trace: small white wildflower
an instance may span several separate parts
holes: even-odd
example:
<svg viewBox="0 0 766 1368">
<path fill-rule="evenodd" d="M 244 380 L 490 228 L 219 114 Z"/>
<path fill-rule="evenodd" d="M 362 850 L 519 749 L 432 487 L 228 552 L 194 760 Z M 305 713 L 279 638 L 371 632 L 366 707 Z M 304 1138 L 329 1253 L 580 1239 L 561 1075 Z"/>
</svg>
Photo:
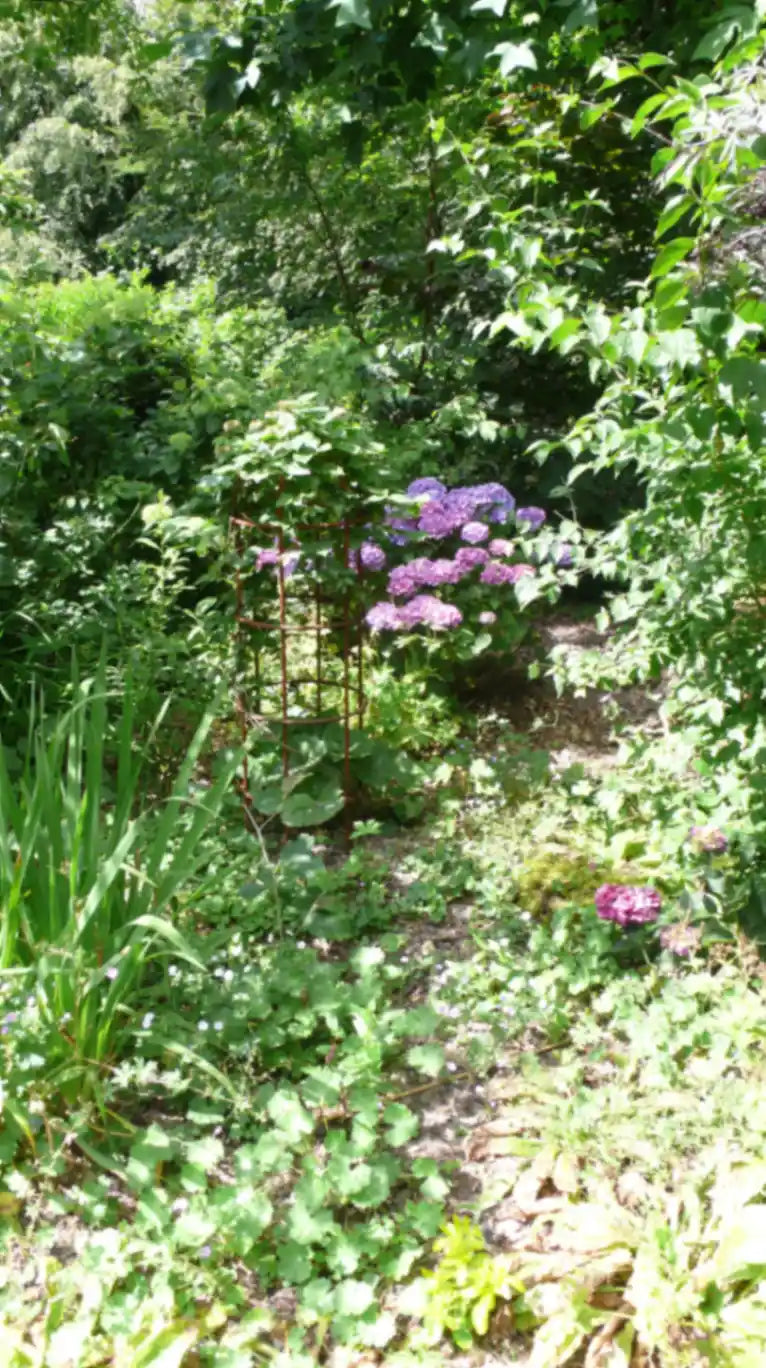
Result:
<svg viewBox="0 0 766 1368">
<path fill-rule="evenodd" d="M 112 981 L 116 979 L 118 975 L 118 970 L 115 966 L 111 966 L 105 970 L 105 977 Z"/>
<path fill-rule="evenodd" d="M 220 1019 L 214 1022 L 214 1030 L 219 1031 L 223 1030 L 223 1023 Z"/>
<path fill-rule="evenodd" d="M 168 973 L 169 977 L 174 978 L 178 976 L 179 972 L 178 966 L 174 965 L 170 965 L 168 968 Z"/>
<path fill-rule="evenodd" d="M 143 1017 L 142 1024 L 142 1030 L 148 1030 L 151 1026 L 154 1020 L 154 1013 L 149 1012 Z"/>
</svg>

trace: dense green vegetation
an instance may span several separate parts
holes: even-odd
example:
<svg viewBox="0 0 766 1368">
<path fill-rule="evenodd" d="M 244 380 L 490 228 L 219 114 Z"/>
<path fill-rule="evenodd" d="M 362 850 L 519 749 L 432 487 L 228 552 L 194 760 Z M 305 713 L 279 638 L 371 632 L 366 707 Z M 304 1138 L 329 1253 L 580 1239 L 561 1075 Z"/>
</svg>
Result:
<svg viewBox="0 0 766 1368">
<path fill-rule="evenodd" d="M 766 1016 L 766 645 L 766 233 L 766 5 L 763 0 L 407 0 L 98 0 L 0 3 L 0 1368 L 278 1368 L 514 1364 L 537 1368 L 761 1368 L 766 1354 L 766 1191 L 763 1044 Z"/>
</svg>

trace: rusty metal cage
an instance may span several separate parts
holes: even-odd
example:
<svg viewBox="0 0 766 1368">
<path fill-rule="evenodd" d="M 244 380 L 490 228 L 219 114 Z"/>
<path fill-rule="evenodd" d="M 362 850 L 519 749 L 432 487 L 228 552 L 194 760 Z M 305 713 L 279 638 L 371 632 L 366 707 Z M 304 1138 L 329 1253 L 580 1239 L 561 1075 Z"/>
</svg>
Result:
<svg viewBox="0 0 766 1368">
<path fill-rule="evenodd" d="M 237 672 L 235 701 L 243 743 L 247 742 L 253 731 L 276 728 L 280 740 L 282 777 L 287 780 L 293 771 L 295 753 L 291 737 L 296 729 L 339 722 L 343 733 L 342 792 L 346 836 L 350 834 L 352 785 L 351 754 L 353 730 L 363 726 L 365 711 L 364 678 L 364 624 L 361 587 L 364 571 L 355 546 L 365 517 L 300 523 L 287 532 L 276 508 L 274 522 L 255 521 L 239 514 L 230 517 L 230 535 L 235 555 L 235 605 Z M 327 589 L 328 576 L 316 565 L 296 575 L 290 563 L 298 535 L 301 545 L 322 546 L 321 556 L 346 573 L 329 577 L 334 587 Z M 263 611 L 265 567 L 259 568 L 264 537 L 273 539 L 273 549 L 267 553 L 272 575 L 271 612 Z M 252 821 L 252 800 L 247 752 L 243 764 L 241 788 L 246 824 Z"/>
</svg>

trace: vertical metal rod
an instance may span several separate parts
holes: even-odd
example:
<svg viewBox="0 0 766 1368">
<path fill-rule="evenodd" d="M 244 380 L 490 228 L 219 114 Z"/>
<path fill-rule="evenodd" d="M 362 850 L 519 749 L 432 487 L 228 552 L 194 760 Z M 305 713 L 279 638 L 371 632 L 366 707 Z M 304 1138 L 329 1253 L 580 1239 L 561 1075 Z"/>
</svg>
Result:
<svg viewBox="0 0 766 1368">
<path fill-rule="evenodd" d="M 321 607 L 321 592 L 319 579 L 317 575 L 315 586 L 315 622 L 316 640 L 315 647 L 316 675 L 316 688 L 315 692 L 316 702 L 316 717 L 321 716 L 322 702 L 322 630 Z"/>
<path fill-rule="evenodd" d="M 343 714 L 344 736 L 344 792 L 345 834 L 347 843 L 350 839 L 351 825 L 350 801 L 351 797 L 350 731 L 350 680 L 349 676 L 350 656 L 350 613 L 351 609 L 348 577 L 344 573 L 343 610 Z M 349 521 L 347 516 L 343 522 L 343 568 L 346 573 L 349 567 L 350 553 Z"/>
<path fill-rule="evenodd" d="M 363 621 L 361 607 L 363 600 L 363 588 L 364 568 L 360 557 L 358 561 L 358 574 L 360 597 L 360 602 L 355 609 L 358 627 L 356 639 L 357 655 L 357 682 L 358 686 L 357 705 L 358 728 L 362 729 L 364 718 L 364 672 L 363 649 Z"/>
<path fill-rule="evenodd" d="M 245 828 L 249 828 L 248 817 L 250 801 L 248 757 L 246 747 L 248 733 L 246 703 L 243 693 L 243 682 L 241 678 L 243 648 L 241 619 L 243 615 L 244 599 L 241 570 L 242 540 L 239 531 L 234 529 L 235 568 L 235 596 L 237 625 L 236 629 L 235 658 L 237 674 L 235 705 L 239 720 L 243 752 L 241 788 Z M 230 521 L 230 529 L 235 528 L 234 524 Z"/>
<path fill-rule="evenodd" d="M 283 528 L 280 523 L 278 534 L 278 557 L 279 615 L 282 723 L 282 763 L 283 775 L 286 779 L 289 772 L 288 711 L 288 674 L 285 581 L 283 558 L 285 549 Z"/>
</svg>

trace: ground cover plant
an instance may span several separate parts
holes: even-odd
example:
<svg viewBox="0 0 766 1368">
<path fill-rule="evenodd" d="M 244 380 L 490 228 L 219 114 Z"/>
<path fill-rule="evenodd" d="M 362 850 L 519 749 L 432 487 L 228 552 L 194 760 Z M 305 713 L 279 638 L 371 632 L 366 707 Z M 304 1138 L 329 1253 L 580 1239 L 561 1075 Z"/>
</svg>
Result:
<svg viewBox="0 0 766 1368">
<path fill-rule="evenodd" d="M 766 1350 L 764 1031 L 766 903 L 763 755 L 763 132 L 765 10 L 762 2 L 660 5 L 589 0 L 391 6 L 383 0 L 257 4 L 247 0 L 95 0 L 87 6 L 0 1 L 0 928 L 0 1365 L 4 1368 L 372 1368 L 483 1368 L 761 1368 Z"/>
</svg>

